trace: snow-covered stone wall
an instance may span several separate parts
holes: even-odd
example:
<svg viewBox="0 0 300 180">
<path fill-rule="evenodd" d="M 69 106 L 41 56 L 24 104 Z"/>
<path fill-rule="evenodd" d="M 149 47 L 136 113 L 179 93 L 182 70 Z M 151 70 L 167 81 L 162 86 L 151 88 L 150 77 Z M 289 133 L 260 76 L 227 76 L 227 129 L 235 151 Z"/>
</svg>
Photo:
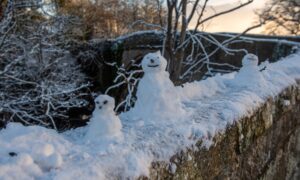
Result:
<svg viewBox="0 0 300 180">
<path fill-rule="evenodd" d="M 242 61 L 244 66 L 239 71 L 212 77 L 174 87 L 167 77 L 167 72 L 161 70 L 166 65 L 158 52 L 149 54 L 143 58 L 142 65 L 145 72 L 143 77 L 145 81 L 139 84 L 137 95 L 142 101 L 136 105 L 137 111 L 132 110 L 121 114 L 117 117 L 112 110 L 114 104 L 112 99 L 102 96 L 95 99 L 96 106 L 91 123 L 95 122 L 98 127 L 97 120 L 115 122 L 116 126 L 107 122 L 108 133 L 89 135 L 90 125 L 60 133 L 53 130 L 37 126 L 24 126 L 18 123 L 10 123 L 0 131 L 0 179 L 19 179 L 16 175 L 25 179 L 53 179 L 57 180 L 80 179 L 156 179 L 265 179 L 298 179 L 299 154 L 299 138 L 300 96 L 300 52 L 291 55 L 275 63 L 264 64 L 265 68 L 256 65 L 258 60 L 255 55 L 248 54 Z M 178 113 L 178 109 L 182 109 L 182 113 Z M 156 83 L 151 82 L 154 78 Z"/>
<path fill-rule="evenodd" d="M 242 118 L 227 128 L 225 132 L 217 134 L 213 138 L 214 144 L 207 150 L 203 145 L 201 140 L 193 147 L 188 148 L 172 157 L 169 162 L 153 162 L 150 172 L 150 179 L 235 179 L 239 177 L 238 179 L 300 179 L 300 80 L 297 85 L 293 85 L 287 88 L 274 98 L 270 98 L 260 107 L 250 115 Z M 141 180 L 146 177 L 140 177 Z"/>
</svg>

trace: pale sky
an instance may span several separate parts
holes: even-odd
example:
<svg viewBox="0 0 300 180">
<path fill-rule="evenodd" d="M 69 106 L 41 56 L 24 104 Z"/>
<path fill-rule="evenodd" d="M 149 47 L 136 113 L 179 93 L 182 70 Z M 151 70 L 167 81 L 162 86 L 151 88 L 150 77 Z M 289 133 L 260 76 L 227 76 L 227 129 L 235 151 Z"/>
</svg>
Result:
<svg viewBox="0 0 300 180">
<path fill-rule="evenodd" d="M 211 32 L 241 32 L 248 28 L 249 27 L 255 24 L 257 17 L 254 11 L 264 7 L 264 4 L 269 0 L 254 0 L 254 2 L 240 9 L 225 15 L 223 15 L 219 17 L 214 19 L 208 23 L 206 23 L 206 26 L 204 30 Z M 217 12 L 225 10 L 237 5 L 235 4 L 241 1 L 240 0 L 210 0 L 210 4 Z M 253 30 L 247 33 L 261 33 L 263 29 L 264 28 L 259 28 Z M 209 15 L 213 14 L 213 10 L 207 11 L 207 15 Z M 191 27 L 192 28 L 193 27 L 193 23 L 192 22 Z"/>
</svg>

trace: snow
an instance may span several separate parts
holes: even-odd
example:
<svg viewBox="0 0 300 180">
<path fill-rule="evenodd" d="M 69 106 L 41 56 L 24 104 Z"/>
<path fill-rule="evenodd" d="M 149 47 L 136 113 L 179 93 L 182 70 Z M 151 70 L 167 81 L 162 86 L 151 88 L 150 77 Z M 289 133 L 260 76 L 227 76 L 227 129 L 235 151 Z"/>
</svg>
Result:
<svg viewBox="0 0 300 180">
<path fill-rule="evenodd" d="M 250 115 L 256 109 L 270 96 L 275 96 L 287 87 L 296 83 L 296 79 L 300 79 L 300 52 L 275 63 L 268 64 L 264 71 L 256 71 L 262 67 L 255 65 L 249 67 L 245 66 L 238 72 L 215 76 L 202 81 L 184 84 L 183 87 L 172 87 L 163 75 L 164 83 L 171 88 L 170 95 L 181 99 L 182 108 L 185 112 L 182 118 L 173 118 L 178 112 L 172 108 L 166 108 L 167 111 L 161 111 L 151 119 L 137 121 L 130 118 L 135 114 L 121 115 L 123 141 L 111 141 L 104 146 L 100 141 L 86 141 L 86 135 L 90 130 L 89 126 L 75 129 L 59 134 L 52 130 L 36 126 L 26 127 L 16 123 L 11 123 L 4 129 L 0 131 L 0 177 L 5 180 L 12 179 L 55 179 L 59 180 L 84 179 L 132 179 L 141 175 L 148 175 L 152 161 L 166 161 L 177 152 L 195 143 L 198 139 L 202 138 L 204 143 L 207 148 L 213 144 L 212 137 L 219 132 L 223 132 L 226 127 L 242 117 Z M 153 108 L 149 104 L 159 103 L 145 101 L 139 109 Z M 168 106 L 174 102 L 167 98 L 170 104 L 166 104 L 166 99 L 154 98 L 159 101 L 163 101 L 162 106 Z M 172 120 L 160 118 L 156 119 L 158 117 L 173 117 Z M 170 163 L 172 171 L 176 171 L 176 167 Z M 245 81 L 243 86 L 239 85 L 240 80 Z M 255 70 L 255 74 L 246 72 Z M 10 156 L 13 151 L 17 156 Z M 92 137 L 103 137 L 98 134 Z M 254 77 L 259 73 L 260 78 Z M 165 89 L 159 92 L 165 93 Z M 148 112 L 147 116 L 153 115 Z M 257 85 L 261 82 L 263 86 Z M 157 88 L 161 88 L 161 83 Z M 151 78 L 159 78 L 154 76 Z"/>
<path fill-rule="evenodd" d="M 250 37 L 244 36 L 238 37 L 243 40 L 247 40 L 259 42 L 269 42 L 281 44 L 291 45 L 295 47 L 299 47 L 300 43 L 296 41 L 298 40 L 292 41 L 284 39 L 272 38 L 267 37 L 269 36 L 259 35 L 256 34 L 254 35 L 258 37 Z M 216 33 L 217 35 L 229 37 L 233 37 L 237 36 L 235 34 L 221 33 Z M 282 38 L 295 38 L 295 36 L 282 36 Z"/>
<path fill-rule="evenodd" d="M 63 165 L 63 156 L 67 153 L 68 149 L 69 142 L 67 141 L 53 130 L 46 129 L 42 127 L 35 126 L 25 127 L 20 124 L 16 123 L 11 123 L 7 125 L 5 130 L 0 131 L 0 175 L 1 179 L 35 179 L 43 177 L 45 173 L 50 173 L 52 169 L 54 171 L 59 168 Z M 14 154 L 14 156 L 10 156 L 9 154 Z"/>
<path fill-rule="evenodd" d="M 137 36 L 148 36 L 153 34 L 156 35 L 163 36 L 163 32 L 158 30 L 145 30 L 143 31 L 139 31 L 131 33 L 121 36 L 120 36 L 117 38 L 116 39 L 117 42 L 123 41 L 132 37 Z"/>
<path fill-rule="evenodd" d="M 19 154 L 17 158 L 3 157 L 1 158 L 0 163 L 0 175 L 1 179 L 8 180 L 13 179 L 11 180 L 17 179 L 30 180 L 32 179 L 41 177 L 43 173 L 42 172 L 38 165 L 36 165 L 30 155 L 23 153 Z"/>
</svg>

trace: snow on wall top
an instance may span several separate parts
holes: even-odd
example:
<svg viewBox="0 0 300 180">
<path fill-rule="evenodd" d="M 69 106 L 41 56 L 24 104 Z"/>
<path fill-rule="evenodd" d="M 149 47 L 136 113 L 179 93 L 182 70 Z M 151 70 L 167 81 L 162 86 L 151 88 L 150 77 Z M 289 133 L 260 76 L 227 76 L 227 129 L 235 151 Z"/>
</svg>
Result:
<svg viewBox="0 0 300 180">
<path fill-rule="evenodd" d="M 130 38 L 137 36 L 142 36 L 146 37 L 150 35 L 156 35 L 163 36 L 163 35 L 162 31 L 156 30 L 145 30 L 143 31 L 139 31 L 131 33 L 121 36 L 120 35 L 117 39 L 116 37 L 116 41 L 123 41 Z"/>
<path fill-rule="evenodd" d="M 239 81 L 250 82 L 241 84 L 234 79 L 236 72 L 224 75 L 220 75 L 201 81 L 184 84 L 183 88 L 177 87 L 187 113 L 184 118 L 177 121 L 171 121 L 157 120 L 153 123 L 145 124 L 133 121 L 125 115 L 121 116 L 123 127 L 124 142 L 111 144 L 104 148 L 99 144 L 85 141 L 84 136 L 88 128 L 84 127 L 59 134 L 52 130 L 34 126 L 27 127 L 14 123 L 8 124 L 7 128 L 0 132 L 0 176 L 4 179 L 56 179 L 60 180 L 77 179 L 114 179 L 118 176 L 123 179 L 127 177 L 132 178 L 148 174 L 149 167 L 152 161 L 159 160 L 167 161 L 173 155 L 180 150 L 195 143 L 197 139 L 203 138 L 205 146 L 209 147 L 212 143 L 211 136 L 225 129 L 227 125 L 242 117 L 250 114 L 264 102 L 266 98 L 276 95 L 289 86 L 296 83 L 296 79 L 300 79 L 300 52 L 272 64 L 268 64 L 267 68 L 260 73 L 265 80 L 260 87 L 253 83 L 251 73 L 242 76 Z M 52 163 L 48 164 L 50 168 L 43 168 L 43 163 L 36 160 L 42 157 L 50 157 L 54 152 L 62 157 L 62 163 L 58 158 L 50 159 Z"/>
</svg>

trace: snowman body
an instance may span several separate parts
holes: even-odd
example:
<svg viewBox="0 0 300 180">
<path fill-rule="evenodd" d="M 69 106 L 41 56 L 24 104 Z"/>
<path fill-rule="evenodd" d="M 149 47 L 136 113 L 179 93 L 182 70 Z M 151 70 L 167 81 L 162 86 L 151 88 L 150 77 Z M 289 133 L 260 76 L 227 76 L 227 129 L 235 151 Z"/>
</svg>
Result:
<svg viewBox="0 0 300 180">
<path fill-rule="evenodd" d="M 184 113 L 184 111 L 182 108 L 181 102 L 174 85 L 169 78 L 169 74 L 166 70 L 167 62 L 165 58 L 161 56 L 160 51 L 155 53 L 150 53 L 145 56 L 142 61 L 142 66 L 144 74 L 138 85 L 137 94 L 137 100 L 135 106 L 133 110 L 133 114 L 144 119 L 172 119 L 178 117 Z"/>
<path fill-rule="evenodd" d="M 115 103 L 113 98 L 109 96 L 105 95 L 99 95 L 95 100 L 95 109 L 93 112 L 92 117 L 88 125 L 88 130 L 86 134 L 86 138 L 89 142 L 90 141 L 108 142 L 119 139 L 122 137 L 122 131 L 121 133 L 122 126 L 121 122 L 119 118 L 115 113 L 113 109 L 114 109 L 114 105 Z"/>
</svg>

